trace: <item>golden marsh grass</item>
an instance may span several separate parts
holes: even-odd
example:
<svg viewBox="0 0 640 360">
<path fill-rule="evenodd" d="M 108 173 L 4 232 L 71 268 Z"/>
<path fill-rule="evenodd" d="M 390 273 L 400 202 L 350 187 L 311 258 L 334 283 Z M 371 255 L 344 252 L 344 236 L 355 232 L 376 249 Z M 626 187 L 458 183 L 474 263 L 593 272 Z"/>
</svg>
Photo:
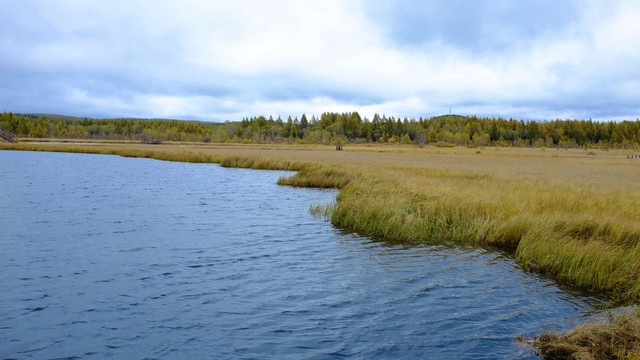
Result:
<svg viewBox="0 0 640 360">
<path fill-rule="evenodd" d="M 544 333 L 536 337 L 533 342 L 545 359 L 620 359 L 635 360 L 640 359 L 640 315 L 636 309 L 635 315 L 630 309 L 617 314 L 610 313 L 595 320 L 587 322 L 578 326 L 568 334 L 560 335 L 549 333 Z"/>
</svg>

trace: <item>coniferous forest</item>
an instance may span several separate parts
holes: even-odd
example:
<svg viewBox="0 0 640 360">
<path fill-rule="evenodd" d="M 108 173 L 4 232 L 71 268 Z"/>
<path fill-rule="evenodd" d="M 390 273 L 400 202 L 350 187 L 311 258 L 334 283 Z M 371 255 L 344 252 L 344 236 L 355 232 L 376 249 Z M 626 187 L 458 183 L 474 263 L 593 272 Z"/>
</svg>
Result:
<svg viewBox="0 0 640 360">
<path fill-rule="evenodd" d="M 17 114 L 5 112 L 0 115 L 0 127 L 21 137 L 36 138 L 109 140 L 131 140 L 145 142 L 180 141 L 199 142 L 278 143 L 396 143 L 424 145 L 431 143 L 441 146 L 461 145 L 466 146 L 497 146 L 568 147 L 634 148 L 640 144 L 640 120 L 615 122 L 600 122 L 589 120 L 570 120 L 532 121 L 471 116 L 448 115 L 426 118 L 399 118 L 376 115 L 371 119 L 361 117 L 357 112 L 345 113 L 323 113 L 320 117 L 304 115 L 286 119 L 260 116 L 221 123 L 160 119 L 136 119 L 132 118 L 106 119 L 79 118 L 59 115 Z"/>
</svg>

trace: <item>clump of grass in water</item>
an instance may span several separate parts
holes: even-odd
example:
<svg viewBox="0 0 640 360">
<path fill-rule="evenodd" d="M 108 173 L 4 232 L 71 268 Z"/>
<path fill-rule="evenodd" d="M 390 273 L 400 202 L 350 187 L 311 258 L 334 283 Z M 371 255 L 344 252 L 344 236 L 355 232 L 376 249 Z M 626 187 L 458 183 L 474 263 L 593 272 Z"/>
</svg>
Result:
<svg viewBox="0 0 640 360">
<path fill-rule="evenodd" d="M 594 321 L 585 323 L 580 325 L 567 334 L 561 335 L 545 332 L 531 340 L 534 346 L 538 349 L 538 353 L 546 359 L 636 359 L 640 359 L 640 309 L 636 308 L 635 310 L 628 310 L 616 314 L 610 313 Z M 528 340 L 522 338 L 518 340 Z"/>
<path fill-rule="evenodd" d="M 278 179 L 277 184 L 298 187 L 329 188 L 342 188 L 352 181 L 353 177 L 348 172 L 337 169 L 323 167 L 321 166 L 302 166 L 297 173 L 288 177 L 285 176 Z"/>
<path fill-rule="evenodd" d="M 330 203 L 311 203 L 309 210 L 312 216 L 321 218 L 330 219 L 336 206 L 335 201 Z"/>
</svg>

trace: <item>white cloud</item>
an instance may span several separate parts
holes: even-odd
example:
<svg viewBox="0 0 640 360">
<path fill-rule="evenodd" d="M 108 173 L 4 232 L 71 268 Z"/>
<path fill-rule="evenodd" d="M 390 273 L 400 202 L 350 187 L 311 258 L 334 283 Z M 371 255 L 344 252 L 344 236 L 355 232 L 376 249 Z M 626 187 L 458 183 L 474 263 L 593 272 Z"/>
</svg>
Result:
<svg viewBox="0 0 640 360">
<path fill-rule="evenodd" d="M 640 58 L 640 6 L 630 1 L 577 3 L 578 14 L 571 18 L 571 25 L 538 32 L 531 37 L 518 38 L 507 33 L 514 30 L 514 20 L 504 29 L 494 23 L 476 24 L 481 30 L 492 29 L 500 45 L 485 51 L 455 43 L 445 43 L 442 36 L 413 47 L 401 44 L 387 34 L 397 24 L 370 16 L 368 1 L 278 1 L 264 2 L 243 0 L 207 2 L 191 1 L 78 2 L 74 1 L 10 3 L 12 9 L 0 17 L 0 74 L 5 80 L 2 103 L 6 107 L 30 102 L 10 97 L 26 91 L 11 91 L 28 87 L 50 88 L 52 83 L 74 91 L 48 95 L 43 92 L 40 101 L 57 101 L 56 109 L 65 104 L 70 114 L 79 109 L 102 115 L 126 116 L 197 117 L 209 120 L 237 120 L 244 116 L 313 113 L 328 111 L 357 111 L 369 116 L 376 112 L 397 116 L 439 115 L 452 106 L 459 112 L 532 118 L 591 117 L 590 111 L 605 117 L 637 117 L 636 99 L 640 74 L 636 68 Z M 32 111 L 22 106 L 5 109 L 20 112 Z M 602 107 L 593 111 L 593 103 Z"/>
</svg>

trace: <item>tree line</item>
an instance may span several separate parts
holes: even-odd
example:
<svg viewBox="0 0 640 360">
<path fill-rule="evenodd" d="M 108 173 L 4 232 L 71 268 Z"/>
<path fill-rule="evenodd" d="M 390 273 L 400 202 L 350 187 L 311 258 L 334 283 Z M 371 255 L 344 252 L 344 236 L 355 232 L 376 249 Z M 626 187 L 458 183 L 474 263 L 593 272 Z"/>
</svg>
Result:
<svg viewBox="0 0 640 360">
<path fill-rule="evenodd" d="M 640 142 L 640 120 L 599 122 L 590 120 L 568 120 L 532 121 L 487 117 L 450 115 L 422 118 L 398 118 L 375 114 L 371 120 L 354 112 L 342 113 L 328 112 L 308 118 L 305 113 L 299 118 L 290 116 L 286 119 L 261 116 L 246 118 L 239 121 L 220 123 L 161 119 L 104 119 L 76 118 L 52 115 L 14 114 L 6 111 L 0 115 L 0 127 L 12 132 L 21 137 L 72 139 L 132 140 L 146 142 L 179 141 L 208 142 L 275 143 L 399 143 L 423 145 L 430 143 L 441 145 L 502 146 L 591 147 L 637 147 Z"/>
</svg>

